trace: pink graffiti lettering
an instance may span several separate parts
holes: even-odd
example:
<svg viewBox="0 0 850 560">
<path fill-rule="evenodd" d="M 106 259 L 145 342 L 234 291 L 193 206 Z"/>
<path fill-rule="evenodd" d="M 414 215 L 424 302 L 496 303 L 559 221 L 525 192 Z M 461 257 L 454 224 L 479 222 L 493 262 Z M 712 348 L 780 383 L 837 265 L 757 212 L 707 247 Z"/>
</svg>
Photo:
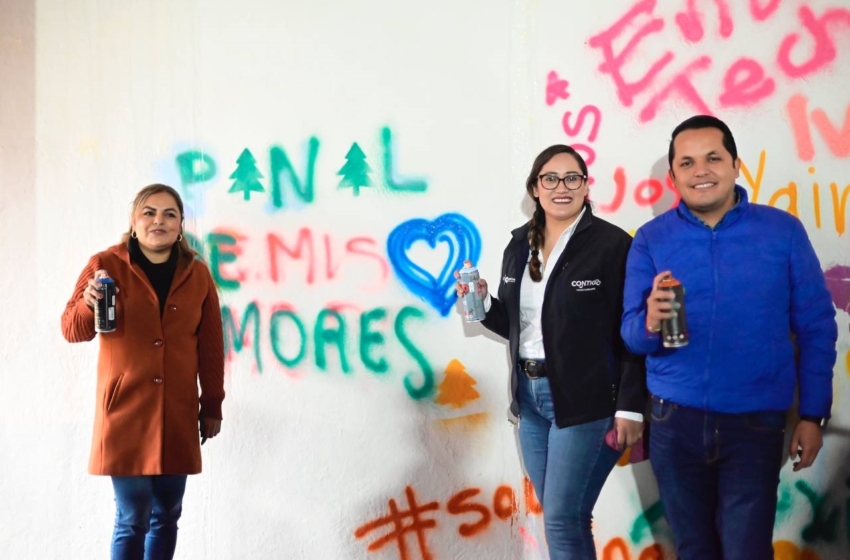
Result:
<svg viewBox="0 0 850 560">
<path fill-rule="evenodd" d="M 640 207 L 646 207 L 653 206 L 660 202 L 665 193 L 665 188 L 673 193 L 673 199 L 671 205 L 660 210 L 672 208 L 679 204 L 680 197 L 676 188 L 669 176 L 665 176 L 664 181 L 654 178 L 643 179 L 636 184 L 633 190 L 633 201 Z M 594 200 L 600 213 L 615 213 L 621 208 L 628 190 L 626 173 L 622 167 L 616 167 L 613 177 L 615 188 L 613 196 L 610 202 L 604 203 Z"/>
<path fill-rule="evenodd" d="M 379 283 L 385 282 L 389 276 L 389 266 L 386 260 L 377 250 L 377 243 L 374 239 L 366 237 L 354 237 L 346 240 L 341 255 L 335 260 L 332 240 L 329 234 L 322 234 L 321 239 L 325 251 L 318 251 L 316 247 L 316 238 L 320 236 L 307 227 L 299 229 L 296 241 L 287 243 L 286 238 L 275 233 L 267 233 L 267 243 L 270 279 L 276 283 L 285 280 L 289 265 L 286 258 L 290 261 L 298 261 L 304 270 L 304 281 L 310 286 L 316 282 L 317 264 L 324 264 L 324 280 L 331 281 L 336 280 L 342 263 L 355 258 L 361 259 L 364 257 L 377 262 L 379 270 Z"/>
<path fill-rule="evenodd" d="M 567 99 L 570 95 L 567 90 L 569 86 L 569 82 L 559 78 L 557 72 L 553 70 L 549 72 L 547 79 L 546 98 L 547 105 L 551 106 L 559 99 Z"/>
<path fill-rule="evenodd" d="M 664 26 L 664 22 L 661 18 L 655 17 L 641 27 L 629 40 L 621 52 L 615 54 L 613 45 L 638 16 L 645 13 L 651 16 L 656 0 L 642 0 L 636 4 L 610 28 L 590 38 L 588 44 L 593 48 L 601 49 L 603 62 L 599 67 L 600 72 L 610 74 L 615 86 L 618 97 L 622 104 L 627 107 L 632 105 L 634 97 L 649 87 L 659 72 L 665 68 L 674 58 L 674 54 L 669 51 L 653 63 L 644 76 L 635 82 L 627 83 L 621 71 L 626 63 L 632 56 L 637 45 L 647 35 L 661 31 Z"/>
<path fill-rule="evenodd" d="M 587 136 L 587 141 L 592 143 L 596 139 L 602 116 L 599 108 L 592 105 L 585 105 L 579 112 L 574 126 L 570 126 L 570 118 L 573 112 L 569 111 L 565 112 L 562 121 L 564 131 L 568 136 L 573 137 L 578 135 L 588 115 L 593 116 L 593 121 L 590 131 Z"/>
<path fill-rule="evenodd" d="M 826 28 L 828 24 L 839 23 L 850 25 L 850 10 L 841 8 L 827 10 L 821 17 L 817 18 L 809 7 L 803 5 L 799 10 L 798 15 L 803 26 L 810 34 L 814 42 L 814 49 L 809 59 L 799 65 L 792 62 L 791 52 L 800 40 L 800 33 L 792 32 L 785 37 L 780 45 L 777 57 L 777 62 L 781 70 L 791 78 L 801 78 L 809 75 L 829 64 L 836 58 L 836 47 Z"/>
<path fill-rule="evenodd" d="M 593 198 L 600 213 L 614 213 L 621 207 L 625 197 L 626 185 L 625 170 L 621 167 L 617 167 L 615 170 L 613 178 L 614 178 L 615 190 L 614 195 L 610 203 L 601 203 Z"/>
<path fill-rule="evenodd" d="M 652 120 L 657 114 L 660 104 L 677 91 L 682 98 L 691 103 L 698 112 L 711 115 L 711 111 L 691 81 L 691 74 L 697 71 L 705 70 L 712 64 L 709 56 L 702 56 L 689 64 L 681 71 L 659 92 L 653 96 L 649 102 L 640 112 L 640 119 L 644 122 Z"/>
<path fill-rule="evenodd" d="M 581 154 L 586 163 L 589 168 L 595 160 L 596 156 L 595 150 L 591 147 L 581 143 L 572 143 L 571 147 Z M 592 179 L 589 179 L 589 184 L 592 184 Z"/>
<path fill-rule="evenodd" d="M 706 100 L 713 101 L 713 97 L 695 82 L 695 75 L 709 69 L 714 63 L 711 53 L 697 54 L 691 62 L 670 77 L 665 69 L 672 65 L 675 55 L 671 50 L 664 50 L 664 39 L 651 36 L 665 30 L 665 18 L 655 14 L 656 0 L 641 0 L 633 4 L 613 25 L 590 37 L 588 44 L 599 52 L 601 60 L 598 70 L 612 80 L 619 101 L 626 107 L 632 106 L 640 95 L 651 96 L 639 112 L 642 123 L 656 118 L 665 101 L 674 95 L 700 113 L 713 114 Z M 808 5 L 797 9 L 798 30 L 791 31 L 781 40 L 775 56 L 775 67 L 768 68 L 754 58 L 743 56 L 730 65 L 723 75 L 722 88 L 716 100 L 720 107 L 753 107 L 777 92 L 776 75 L 795 79 L 804 78 L 827 67 L 836 59 L 838 51 L 834 38 L 838 32 L 850 27 L 850 7 L 827 9 L 817 16 Z M 705 11 L 697 0 L 688 0 L 684 9 L 671 16 L 681 36 L 692 43 L 706 38 L 706 22 Z M 717 35 L 723 39 L 731 37 L 735 30 L 730 0 L 714 0 L 717 22 Z M 780 0 L 750 0 L 748 4 L 750 15 L 759 23 L 771 18 L 779 8 Z M 646 43 L 661 43 L 661 55 L 654 51 L 653 58 L 639 55 L 639 47 Z M 826 136 L 842 139 L 844 130 L 834 127 L 835 131 L 827 129 Z"/>
<path fill-rule="evenodd" d="M 757 21 L 765 21 L 775 12 L 781 0 L 771 0 L 764 6 L 760 5 L 758 0 L 750 0 L 749 5 L 750 12 L 753 18 Z"/>
<path fill-rule="evenodd" d="M 602 120 L 602 114 L 599 108 L 593 105 L 585 105 L 579 111 L 572 123 L 573 112 L 569 109 L 563 114 L 561 122 L 564 132 L 571 140 L 570 145 L 581 154 L 587 166 L 590 167 L 596 159 L 596 152 L 590 144 L 596 140 Z M 586 134 L 586 143 L 572 142 L 573 139 L 582 135 L 589 125 L 589 129 Z M 549 79 L 550 83 L 553 76 L 557 76 L 556 71 L 550 71 Z M 593 185 L 595 181 L 593 177 L 588 176 L 588 184 Z"/>
<path fill-rule="evenodd" d="M 808 125 L 807 108 L 807 99 L 804 95 L 798 94 L 790 98 L 786 106 L 791 123 L 792 129 L 799 158 L 803 161 L 811 161 L 814 157 L 814 149 L 810 129 Z"/>
<path fill-rule="evenodd" d="M 696 7 L 696 0 L 688 0 L 688 4 L 687 11 L 676 14 L 675 20 L 684 38 L 691 42 L 699 42 L 705 34 L 701 20 L 702 16 Z M 729 7 L 724 0 L 714 0 L 718 10 L 718 15 L 720 20 L 719 31 L 720 35 L 724 38 L 730 37 L 734 28 L 732 19 L 730 13 Z"/>
<path fill-rule="evenodd" d="M 811 118 L 830 150 L 836 157 L 843 158 L 850 156 L 850 104 L 845 110 L 845 116 L 843 125 L 840 131 L 836 129 L 823 109 L 815 109 L 812 113 Z"/>
<path fill-rule="evenodd" d="M 746 57 L 742 57 L 733 63 L 725 74 L 723 82 L 723 90 L 719 99 L 721 106 L 747 106 L 752 105 L 772 94 L 775 90 L 775 83 L 773 79 L 765 77 L 765 72 L 762 66 L 756 61 Z"/>
<path fill-rule="evenodd" d="M 814 158 L 815 152 L 809 121 L 808 108 L 808 98 L 801 94 L 796 94 L 790 98 L 786 106 L 795 140 L 798 155 L 802 161 L 810 161 Z M 833 155 L 840 158 L 850 157 L 850 104 L 845 111 L 844 122 L 840 129 L 832 123 L 825 111 L 821 109 L 813 110 L 810 117 L 828 148 Z"/>
</svg>

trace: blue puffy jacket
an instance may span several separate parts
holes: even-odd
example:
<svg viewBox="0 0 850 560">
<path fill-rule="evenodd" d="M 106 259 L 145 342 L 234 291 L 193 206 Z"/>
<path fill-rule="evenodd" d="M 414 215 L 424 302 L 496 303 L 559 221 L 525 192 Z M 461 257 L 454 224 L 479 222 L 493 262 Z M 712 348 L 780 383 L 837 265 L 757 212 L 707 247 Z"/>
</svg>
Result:
<svg viewBox="0 0 850 560">
<path fill-rule="evenodd" d="M 622 337 L 633 353 L 646 354 L 647 382 L 650 393 L 682 405 L 716 412 L 737 413 L 788 409 L 793 402 L 795 386 L 799 384 L 799 414 L 828 417 L 832 401 L 832 378 L 836 355 L 837 328 L 834 309 L 820 264 L 801 222 L 792 215 L 768 206 L 749 203 L 745 189 L 736 185 L 737 203 L 712 230 L 690 212 L 684 202 L 641 227 L 637 232 L 627 260 Z M 647 298 L 656 274 L 667 269 L 685 286 L 685 305 L 691 343 L 678 349 L 663 348 L 658 334 L 648 333 L 645 327 Z M 794 334 L 799 355 L 795 356 Z"/>
</svg>

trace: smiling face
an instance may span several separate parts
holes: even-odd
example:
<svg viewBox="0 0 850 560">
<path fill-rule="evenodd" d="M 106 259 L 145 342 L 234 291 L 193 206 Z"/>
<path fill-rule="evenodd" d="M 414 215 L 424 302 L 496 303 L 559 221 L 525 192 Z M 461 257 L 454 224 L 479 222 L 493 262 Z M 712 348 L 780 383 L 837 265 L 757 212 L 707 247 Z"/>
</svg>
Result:
<svg viewBox="0 0 850 560">
<path fill-rule="evenodd" d="M 182 232 L 182 217 L 177 202 L 174 197 L 165 192 L 158 192 L 147 197 L 137 210 L 134 217 L 132 227 L 143 253 L 153 262 L 161 262 L 167 258 L 178 237 Z"/>
<path fill-rule="evenodd" d="M 714 227 L 735 204 L 735 196 L 734 187 L 740 171 L 740 159 L 732 156 L 723 144 L 723 133 L 717 128 L 686 129 L 677 135 L 673 142 L 674 153 L 670 171 L 670 176 L 677 188 L 682 199 L 693 214 L 701 219 L 710 227 Z"/>
<path fill-rule="evenodd" d="M 556 222 L 568 226 L 575 220 L 582 210 L 584 202 L 588 193 L 587 182 L 576 158 L 568 153 L 559 153 L 554 156 L 543 165 L 538 175 L 561 179 L 570 176 L 578 175 L 580 178 L 576 181 L 570 182 L 570 188 L 578 186 L 576 190 L 568 190 L 564 180 L 557 181 L 557 186 L 551 190 L 544 187 L 549 181 L 538 178 L 533 190 L 533 196 L 539 200 L 545 214 L 547 223 Z M 550 181 L 554 183 L 554 178 Z"/>
</svg>

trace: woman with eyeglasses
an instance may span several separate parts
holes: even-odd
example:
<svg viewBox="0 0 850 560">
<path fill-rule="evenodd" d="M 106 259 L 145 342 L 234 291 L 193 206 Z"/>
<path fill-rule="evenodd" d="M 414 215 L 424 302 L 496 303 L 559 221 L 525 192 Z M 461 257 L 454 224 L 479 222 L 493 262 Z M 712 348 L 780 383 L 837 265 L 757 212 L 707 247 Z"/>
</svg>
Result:
<svg viewBox="0 0 850 560">
<path fill-rule="evenodd" d="M 115 308 L 116 330 L 99 334 L 99 351 L 94 429 L 89 466 L 90 474 L 111 476 L 116 508 L 111 550 L 111 560 L 173 559 L 187 476 L 202 472 L 200 443 L 219 434 L 221 426 L 221 408 L 224 397 L 224 356 L 222 323 L 217 290 L 208 267 L 199 259 L 183 234 L 184 211 L 180 195 L 170 186 L 154 184 L 142 189 L 136 196 L 131 212 L 129 228 L 121 242 L 91 257 L 82 272 L 62 316 L 62 333 L 69 342 L 91 341 L 96 335 L 93 310 L 102 296 L 100 279 L 110 277 L 118 289 Z"/>
<path fill-rule="evenodd" d="M 592 511 L 605 481 L 624 450 L 642 438 L 644 408 L 646 401 L 644 361 L 626 350 L 620 335 L 626 258 L 632 238 L 620 228 L 594 215 L 588 198 L 587 167 L 582 157 L 570 146 L 554 145 L 541 152 L 534 162 L 525 186 L 536 207 L 530 222 L 515 230 L 504 254 L 498 298 L 489 296 L 486 280 L 480 279 L 478 289 L 485 301 L 485 327 L 509 341 L 512 364 L 512 413 L 519 417 L 518 432 L 523 462 L 543 508 L 546 537 L 551 560 L 596 559 L 591 526 Z M 460 297 L 469 288 L 458 282 L 457 292 Z"/>
</svg>

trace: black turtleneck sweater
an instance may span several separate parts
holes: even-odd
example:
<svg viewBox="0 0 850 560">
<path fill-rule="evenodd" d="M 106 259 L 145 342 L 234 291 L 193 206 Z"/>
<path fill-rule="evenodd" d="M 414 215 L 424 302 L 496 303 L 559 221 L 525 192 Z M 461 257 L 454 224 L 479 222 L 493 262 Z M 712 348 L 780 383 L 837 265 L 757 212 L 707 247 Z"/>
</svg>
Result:
<svg viewBox="0 0 850 560">
<path fill-rule="evenodd" d="M 178 251 L 176 245 L 172 248 L 171 254 L 166 262 L 160 263 L 154 263 L 149 260 L 140 249 L 137 239 L 130 238 L 128 245 L 131 262 L 138 265 L 145 273 L 158 298 L 161 317 L 163 313 L 167 297 L 170 290 L 178 259 Z"/>
</svg>

